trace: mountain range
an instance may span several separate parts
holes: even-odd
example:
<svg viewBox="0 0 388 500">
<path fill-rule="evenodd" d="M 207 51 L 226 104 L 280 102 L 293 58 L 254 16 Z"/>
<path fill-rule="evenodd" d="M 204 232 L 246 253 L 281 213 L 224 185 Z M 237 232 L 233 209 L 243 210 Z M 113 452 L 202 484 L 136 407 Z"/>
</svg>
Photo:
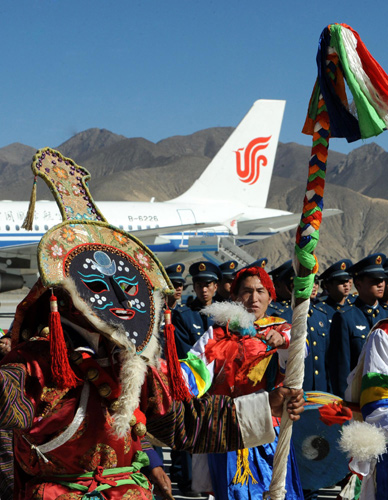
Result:
<svg viewBox="0 0 388 500">
<path fill-rule="evenodd" d="M 89 170 L 93 177 L 89 183 L 94 199 L 102 201 L 117 200 L 146 201 L 153 197 L 158 201 L 163 201 L 177 196 L 185 191 L 200 175 L 233 131 L 233 127 L 217 127 L 199 131 L 187 136 L 175 136 L 154 143 L 143 138 L 127 138 L 104 129 L 93 128 L 77 134 L 59 146 L 49 145 Z M 388 153 L 373 142 L 355 149 L 347 155 L 333 151 L 329 152 L 326 181 L 325 204 L 326 208 L 340 208 L 344 213 L 323 220 L 317 254 L 323 267 L 341 258 L 349 258 L 356 261 L 369 253 L 380 251 L 388 254 L 387 233 L 385 228 L 388 217 L 388 192 L 386 180 L 385 166 L 388 162 Z M 297 213 L 301 210 L 306 181 L 310 148 L 294 143 L 279 143 L 267 206 Z M 0 148 L 0 199 L 29 200 L 32 185 L 31 160 L 37 149 L 18 143 Z M 266 256 L 269 260 L 269 267 L 273 267 L 292 257 L 295 232 L 291 231 L 244 247 L 254 258 Z M 38 182 L 38 199 L 53 199 L 43 182 Z"/>
</svg>

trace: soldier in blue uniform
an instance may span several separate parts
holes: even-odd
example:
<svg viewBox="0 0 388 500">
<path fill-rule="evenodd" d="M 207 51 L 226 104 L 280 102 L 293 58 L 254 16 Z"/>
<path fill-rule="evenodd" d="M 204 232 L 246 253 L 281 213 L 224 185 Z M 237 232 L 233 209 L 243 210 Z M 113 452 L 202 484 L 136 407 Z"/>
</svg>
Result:
<svg viewBox="0 0 388 500">
<path fill-rule="evenodd" d="M 386 310 L 388 311 L 388 257 L 383 265 L 383 267 L 386 275 L 386 279 L 385 281 L 386 285 L 383 297 L 379 300 L 380 305 Z"/>
<path fill-rule="evenodd" d="M 194 290 L 196 294 L 196 298 L 188 305 L 182 305 L 175 308 L 172 312 L 172 322 L 175 328 L 175 339 L 178 356 L 181 359 L 185 358 L 187 353 L 208 328 L 213 324 L 212 320 L 207 316 L 201 313 L 200 310 L 211 303 L 217 290 L 217 284 L 221 276 L 218 266 L 208 261 L 202 261 L 190 265 L 189 272 L 192 277 Z"/>
<path fill-rule="evenodd" d="M 352 306 L 343 311 L 336 312 L 332 319 L 329 354 L 330 364 L 330 377 L 333 393 L 342 397 L 347 386 L 347 377 L 352 369 L 356 366 L 359 355 L 371 328 L 379 320 L 388 317 L 388 311 L 381 307 L 379 300 L 383 297 L 386 277 L 383 266 L 386 259 L 385 254 L 377 253 L 363 259 L 349 268 L 348 272 L 352 274 L 355 286 L 358 292 L 358 297 Z"/>
<path fill-rule="evenodd" d="M 268 259 L 265 257 L 261 257 L 259 258 L 253 262 L 249 264 L 250 265 L 245 267 L 260 267 L 264 269 L 268 262 Z"/>
<path fill-rule="evenodd" d="M 169 295 L 167 299 L 168 308 L 173 309 L 179 304 L 182 297 L 183 289 L 186 282 L 185 278 L 183 276 L 185 269 L 185 265 L 181 263 L 175 263 L 165 268 L 166 272 L 170 279 L 175 290 L 175 292 L 173 295 Z"/>
<path fill-rule="evenodd" d="M 276 268 L 268 273 L 272 278 L 276 290 L 277 302 L 272 302 L 268 308 L 267 313 L 269 315 L 284 318 L 288 323 L 292 323 L 292 317 L 291 298 L 293 286 L 293 280 L 295 273 L 292 264 L 292 260 L 288 260 L 280 266 Z"/>
<path fill-rule="evenodd" d="M 234 260 L 230 260 L 219 265 L 219 270 L 222 276 L 218 283 L 216 293 L 213 298 L 213 302 L 219 302 L 230 301 L 230 291 L 232 283 L 238 267 L 238 262 Z"/>
<path fill-rule="evenodd" d="M 328 364 L 328 355 L 330 335 L 330 325 L 327 314 L 323 307 L 319 303 L 310 302 L 310 306 L 307 321 L 307 338 L 309 353 L 305 360 L 305 373 L 303 387 L 304 391 L 319 391 L 330 392 L 330 388 Z"/>
<path fill-rule="evenodd" d="M 317 275 L 315 273 L 314 278 L 314 282 L 312 292 L 310 296 L 310 304 L 316 304 L 320 302 L 318 295 L 319 289 L 319 279 Z"/>
<path fill-rule="evenodd" d="M 333 264 L 322 273 L 319 278 L 323 282 L 322 287 L 327 291 L 327 297 L 320 304 L 327 313 L 330 323 L 335 312 L 344 310 L 351 306 L 353 302 L 348 296 L 349 296 L 351 289 L 352 277 L 348 270 L 353 265 L 351 260 L 347 259 L 343 259 Z"/>
</svg>

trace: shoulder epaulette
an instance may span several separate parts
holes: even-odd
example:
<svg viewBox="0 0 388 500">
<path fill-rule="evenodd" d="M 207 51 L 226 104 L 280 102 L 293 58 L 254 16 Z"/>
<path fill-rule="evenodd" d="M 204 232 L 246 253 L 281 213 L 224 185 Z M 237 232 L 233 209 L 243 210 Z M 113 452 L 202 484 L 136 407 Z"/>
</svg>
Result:
<svg viewBox="0 0 388 500">
<path fill-rule="evenodd" d="M 316 304 L 313 304 L 312 307 L 327 315 L 327 311 L 321 307 Z"/>
</svg>

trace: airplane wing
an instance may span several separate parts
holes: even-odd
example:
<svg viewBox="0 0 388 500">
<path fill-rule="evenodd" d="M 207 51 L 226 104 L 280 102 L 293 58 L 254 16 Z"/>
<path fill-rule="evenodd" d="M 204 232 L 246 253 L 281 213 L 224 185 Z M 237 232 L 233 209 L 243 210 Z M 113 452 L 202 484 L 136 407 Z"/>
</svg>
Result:
<svg viewBox="0 0 388 500">
<path fill-rule="evenodd" d="M 209 223 L 196 223 L 180 225 L 170 226 L 165 226 L 158 228 L 153 228 L 128 231 L 136 236 L 140 238 L 145 237 L 165 235 L 177 232 L 191 232 L 200 231 L 207 228 L 212 227 L 220 226 L 220 222 L 213 222 Z"/>
<path fill-rule="evenodd" d="M 299 223 L 301 215 L 299 214 L 290 214 L 288 215 L 276 216 L 253 220 L 241 221 L 238 222 L 238 239 L 262 239 L 276 233 L 287 231 L 297 226 Z M 327 217 L 344 213 L 338 209 L 325 209 L 323 212 L 323 217 Z"/>
</svg>

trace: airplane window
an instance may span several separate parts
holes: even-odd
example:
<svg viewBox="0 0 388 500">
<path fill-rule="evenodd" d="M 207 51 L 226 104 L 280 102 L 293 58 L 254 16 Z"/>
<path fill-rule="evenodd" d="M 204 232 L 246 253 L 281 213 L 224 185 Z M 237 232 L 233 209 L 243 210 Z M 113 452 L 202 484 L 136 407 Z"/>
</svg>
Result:
<svg viewBox="0 0 388 500">
<path fill-rule="evenodd" d="M 138 230 L 141 230 L 142 228 L 141 224 L 140 226 L 139 224 L 137 227 Z"/>
<path fill-rule="evenodd" d="M 151 229 L 151 226 L 149 225 L 146 226 L 147 229 Z"/>
<path fill-rule="evenodd" d="M 18 232 L 20 230 L 20 226 L 18 225 L 16 225 L 15 228 Z"/>
<path fill-rule="evenodd" d="M 39 231 L 39 226 L 37 225 L 35 225 L 34 228 L 36 231 Z"/>
<path fill-rule="evenodd" d="M 123 227 L 123 225 L 119 225 L 120 230 L 121 229 L 125 229 Z"/>
<path fill-rule="evenodd" d="M 158 224 L 154 227 L 159 228 L 160 226 Z"/>
<path fill-rule="evenodd" d="M 10 226 L 8 225 L 6 225 L 6 230 L 9 231 L 10 230 Z"/>
<path fill-rule="evenodd" d="M 128 225 L 128 229 L 131 230 L 133 229 L 132 225 Z"/>
<path fill-rule="evenodd" d="M 47 232 L 48 229 L 48 225 L 45 225 L 44 228 Z"/>
</svg>

